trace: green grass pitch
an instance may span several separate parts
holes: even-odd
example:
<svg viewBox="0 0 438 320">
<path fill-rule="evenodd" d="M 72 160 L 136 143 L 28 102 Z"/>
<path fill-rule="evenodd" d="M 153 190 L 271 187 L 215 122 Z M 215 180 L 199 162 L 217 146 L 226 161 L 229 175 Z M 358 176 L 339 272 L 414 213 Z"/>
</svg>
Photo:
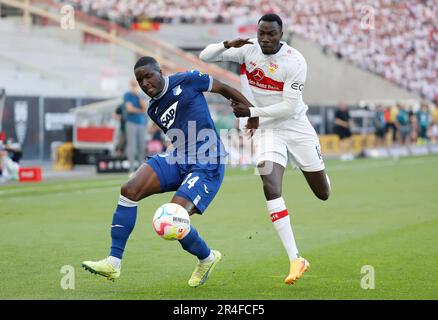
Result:
<svg viewBox="0 0 438 320">
<path fill-rule="evenodd" d="M 156 236 L 150 224 L 155 208 L 170 200 L 172 193 L 157 195 L 141 201 L 136 226 L 125 251 L 121 277 L 113 283 L 80 268 L 82 260 L 101 259 L 108 254 L 110 243 L 109 227 L 121 184 L 127 176 L 102 176 L 88 180 L 54 181 L 37 184 L 0 186 L 0 272 L 0 299 L 438 299 L 438 156 L 429 156 L 391 160 L 358 160 L 349 162 L 327 161 L 326 166 L 332 182 L 332 197 L 326 202 L 318 200 L 311 192 L 302 174 L 289 168 L 284 178 L 283 195 L 290 212 L 294 231 L 300 253 L 310 261 L 311 269 L 293 287 L 282 284 L 289 267 L 286 254 L 268 216 L 259 178 L 250 171 L 228 169 L 221 189 L 204 216 L 193 216 L 192 222 L 210 246 L 221 251 L 224 257 L 204 286 L 192 289 L 186 283 L 196 263 L 194 258 L 182 250 L 177 242 L 165 241 Z M 367 264 L 374 268 L 374 289 L 365 290 L 361 288 L 361 268 Z M 70 264 L 74 269 L 74 290 L 63 290 L 60 285 L 63 275 L 61 267 Z"/>
</svg>

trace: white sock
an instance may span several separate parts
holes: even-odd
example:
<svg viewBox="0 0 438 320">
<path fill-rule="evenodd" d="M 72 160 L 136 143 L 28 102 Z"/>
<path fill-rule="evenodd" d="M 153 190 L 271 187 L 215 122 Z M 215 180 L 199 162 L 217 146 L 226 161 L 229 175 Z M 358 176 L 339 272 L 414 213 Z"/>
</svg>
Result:
<svg viewBox="0 0 438 320">
<path fill-rule="evenodd" d="M 202 259 L 198 260 L 202 263 L 209 263 L 213 261 L 215 256 L 214 255 L 213 251 L 211 249 L 210 252 L 209 256 L 204 259 Z"/>
<path fill-rule="evenodd" d="M 267 208 L 274 226 L 281 240 L 290 260 L 294 259 L 299 257 L 299 255 L 295 240 L 293 233 L 287 208 L 286 209 L 285 203 L 282 197 L 276 199 L 267 201 Z"/>
<path fill-rule="evenodd" d="M 109 256 L 107 260 L 108 260 L 108 261 L 113 267 L 117 269 L 120 268 L 121 264 L 121 259 L 117 258 L 118 257 Z"/>
</svg>

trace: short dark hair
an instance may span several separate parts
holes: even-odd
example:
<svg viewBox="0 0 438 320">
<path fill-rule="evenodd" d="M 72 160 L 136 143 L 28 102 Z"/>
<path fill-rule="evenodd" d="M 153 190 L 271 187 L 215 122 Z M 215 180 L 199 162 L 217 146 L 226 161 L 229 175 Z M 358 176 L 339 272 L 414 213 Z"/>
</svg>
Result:
<svg viewBox="0 0 438 320">
<path fill-rule="evenodd" d="M 158 71 L 160 70 L 160 66 L 156 59 L 152 58 L 154 57 L 147 56 L 143 56 L 138 60 L 134 66 L 134 70 L 140 67 L 142 67 L 148 65 L 153 65 L 157 72 Z"/>
<path fill-rule="evenodd" d="M 258 24 L 262 21 L 277 22 L 280 27 L 280 30 L 282 30 L 282 24 L 283 26 L 282 20 L 278 15 L 273 13 L 269 13 L 264 15 L 259 19 Z"/>
</svg>

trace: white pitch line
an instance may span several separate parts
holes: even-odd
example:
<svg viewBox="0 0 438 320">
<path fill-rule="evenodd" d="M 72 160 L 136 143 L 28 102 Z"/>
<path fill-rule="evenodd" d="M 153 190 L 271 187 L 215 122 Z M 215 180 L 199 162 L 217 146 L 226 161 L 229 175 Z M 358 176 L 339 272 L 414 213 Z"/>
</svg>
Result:
<svg viewBox="0 0 438 320">
<path fill-rule="evenodd" d="M 119 188 L 116 186 L 108 186 L 104 187 L 100 187 L 88 189 L 81 190 L 65 191 L 58 192 L 34 195 L 26 195 L 26 198 L 41 197 L 50 197 L 68 195 L 89 194 L 106 191 L 109 190 L 116 190 Z M 22 196 L 18 194 L 7 198 L 3 201 L 22 201 L 24 200 L 20 197 Z"/>
<path fill-rule="evenodd" d="M 344 164 L 326 167 L 327 172 L 336 171 L 352 171 L 367 169 L 374 169 L 384 167 L 411 165 L 419 165 L 431 162 L 438 162 L 436 158 L 431 161 L 427 161 L 430 159 L 405 159 L 397 160 L 391 159 L 389 160 L 380 160 L 379 163 L 374 162 L 365 164 L 360 164 L 349 162 Z M 42 194 L 30 195 L 26 193 L 38 191 L 36 188 L 17 189 L 0 191 L 0 195 L 11 194 L 15 194 L 20 197 L 21 193 L 26 194 L 26 197 L 41 196 L 49 196 L 69 194 L 82 194 L 89 193 L 100 190 L 105 190 L 118 187 L 122 182 L 119 180 L 110 180 L 106 181 L 103 181 L 101 186 L 90 188 L 86 188 L 82 190 L 63 190 L 63 186 L 57 186 L 49 189 L 42 189 L 45 191 L 60 191 L 46 194 Z M 254 168 L 246 170 L 248 174 L 232 176 L 228 176 L 224 178 L 224 182 L 231 181 L 248 180 L 258 176 L 252 173 Z M 289 166 L 285 173 L 287 176 L 299 173 L 299 171 L 291 170 Z M 80 186 L 84 183 L 69 184 L 68 186 Z M 113 184 L 113 186 L 107 186 Z"/>
<path fill-rule="evenodd" d="M 0 190 L 0 196 L 3 195 L 15 194 L 22 193 L 26 193 L 33 192 L 41 190 L 42 191 L 55 191 L 59 190 L 61 191 L 66 188 L 70 188 L 75 189 L 75 187 L 79 187 L 82 186 L 86 187 L 86 181 L 81 181 L 83 182 L 71 184 L 67 184 L 63 186 L 58 185 L 52 186 L 46 186 L 26 187 L 24 188 L 18 187 L 14 189 Z M 107 185 L 119 183 L 119 184 L 123 183 L 118 180 L 105 180 L 107 181 L 102 181 L 102 185 Z"/>
</svg>

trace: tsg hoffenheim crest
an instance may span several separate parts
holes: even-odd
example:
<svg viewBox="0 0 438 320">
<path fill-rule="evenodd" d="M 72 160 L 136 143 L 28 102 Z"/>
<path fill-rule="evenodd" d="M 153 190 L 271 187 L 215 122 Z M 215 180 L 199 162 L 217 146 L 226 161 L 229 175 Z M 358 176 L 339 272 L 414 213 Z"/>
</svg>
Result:
<svg viewBox="0 0 438 320">
<path fill-rule="evenodd" d="M 15 129 L 18 142 L 19 142 L 22 146 L 25 139 L 27 129 L 28 111 L 28 105 L 26 101 L 16 101 L 14 105 L 14 111 Z"/>
</svg>

